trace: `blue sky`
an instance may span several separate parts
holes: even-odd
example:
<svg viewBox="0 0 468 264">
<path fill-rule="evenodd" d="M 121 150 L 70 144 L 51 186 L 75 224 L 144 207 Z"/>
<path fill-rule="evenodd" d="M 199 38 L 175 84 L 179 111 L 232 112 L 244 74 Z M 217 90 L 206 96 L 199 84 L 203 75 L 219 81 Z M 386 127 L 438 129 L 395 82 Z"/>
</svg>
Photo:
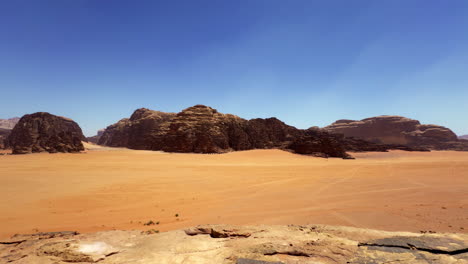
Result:
<svg viewBox="0 0 468 264">
<path fill-rule="evenodd" d="M 234 1 L 220 0 L 121 1 L 115 0 L 17 0 L 1 2 L 0 7 L 0 119 L 41 111 L 70 117 L 79 123 L 86 135 L 93 135 L 97 130 L 128 116 L 137 108 L 144 107 L 162 111 L 175 112 L 196 104 L 203 104 L 246 118 L 275 116 L 289 124 L 302 128 L 327 125 L 338 119 L 359 119 L 383 114 L 407 116 L 421 121 L 450 127 L 458 134 L 468 134 L 468 0 L 400 0 L 385 1 L 337 0 L 238 0 Z"/>
</svg>

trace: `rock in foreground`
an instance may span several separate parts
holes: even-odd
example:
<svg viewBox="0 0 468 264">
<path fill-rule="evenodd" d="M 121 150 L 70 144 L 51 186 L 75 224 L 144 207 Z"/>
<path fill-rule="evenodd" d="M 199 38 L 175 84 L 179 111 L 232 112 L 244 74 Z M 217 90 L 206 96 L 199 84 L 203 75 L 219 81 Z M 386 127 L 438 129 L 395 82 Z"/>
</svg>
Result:
<svg viewBox="0 0 468 264">
<path fill-rule="evenodd" d="M 184 263 L 271 264 L 315 263 L 326 264 L 405 263 L 409 264 L 416 263 L 468 263 L 468 234 L 420 234 L 404 232 L 389 232 L 365 229 L 316 225 L 300 226 L 245 226 L 207 225 L 188 229 L 162 233 L 131 231 L 111 231 L 79 235 L 72 232 L 63 232 L 43 233 L 32 235 L 17 235 L 8 240 L 0 241 L 0 263 L 41 263 L 45 264 L 84 263 L 104 263 L 112 264 L 135 263 L 147 264 Z"/>
<path fill-rule="evenodd" d="M 70 152 L 68 153 L 79 152 L 85 149 L 81 141 L 85 139 L 84 138 L 81 128 L 73 120 L 43 112 L 36 113 L 23 116 L 13 129 L 7 140 L 8 146 L 12 148 L 13 154 L 24 154 L 40 152 L 47 152 L 51 153 L 62 152 Z"/>
</svg>

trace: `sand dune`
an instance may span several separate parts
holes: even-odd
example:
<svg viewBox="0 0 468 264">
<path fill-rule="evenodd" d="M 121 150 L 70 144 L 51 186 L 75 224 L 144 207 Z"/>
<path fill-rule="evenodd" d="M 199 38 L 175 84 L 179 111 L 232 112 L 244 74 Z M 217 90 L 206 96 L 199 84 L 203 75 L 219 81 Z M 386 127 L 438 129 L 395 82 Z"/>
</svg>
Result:
<svg viewBox="0 0 468 264">
<path fill-rule="evenodd" d="M 15 233 L 27 233 L 38 231 L 76 230 L 82 232 L 116 229 L 146 229 L 143 223 L 149 220 L 160 221 L 160 225 L 151 227 L 163 231 L 201 224 L 306 224 L 310 223 L 353 226 L 397 231 L 409 231 L 432 230 L 440 232 L 468 232 L 468 152 L 443 151 L 426 153 L 414 152 L 365 153 L 355 154 L 357 160 L 326 159 L 297 155 L 277 150 L 259 150 L 236 152 L 221 155 L 179 154 L 145 151 L 91 149 L 85 154 L 36 154 L 16 156 L 0 156 L 0 192 L 2 196 L 0 207 L 0 237 L 5 237 Z"/>
</svg>

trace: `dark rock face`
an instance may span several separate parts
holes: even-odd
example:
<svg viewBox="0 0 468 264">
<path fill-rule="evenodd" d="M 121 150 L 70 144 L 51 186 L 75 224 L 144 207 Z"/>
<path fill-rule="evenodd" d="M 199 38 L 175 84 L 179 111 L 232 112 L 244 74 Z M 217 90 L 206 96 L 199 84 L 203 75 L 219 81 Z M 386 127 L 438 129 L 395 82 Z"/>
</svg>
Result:
<svg viewBox="0 0 468 264">
<path fill-rule="evenodd" d="M 169 121 L 175 117 L 175 113 L 167 113 L 151 110 L 144 108 L 140 108 L 135 111 L 129 119 L 125 118 L 112 125 L 107 127 L 102 134 L 98 142 L 99 145 L 104 145 L 112 147 L 125 147 L 133 149 L 148 150 L 153 150 L 154 139 L 160 134 L 164 134 L 168 129 Z"/>
<path fill-rule="evenodd" d="M 425 148 L 434 149 L 453 149 L 458 141 L 456 134 L 448 128 L 435 125 L 425 125 L 416 120 L 411 119 L 399 116 L 381 116 L 364 119 L 360 121 L 348 120 L 339 120 L 323 129 L 327 131 L 338 134 L 342 134 L 347 137 L 351 137 L 381 144 L 388 144 L 404 146 Z"/>
<path fill-rule="evenodd" d="M 16 117 L 8 119 L 0 119 L 0 149 L 4 149 L 6 146 L 6 140 L 11 131 L 18 122 L 20 118 Z"/>
<path fill-rule="evenodd" d="M 10 129 L 0 128 L 0 149 L 4 149 L 5 147 L 5 141 L 8 136 L 9 135 L 11 131 Z"/>
<path fill-rule="evenodd" d="M 85 150 L 81 141 L 85 139 L 79 126 L 73 120 L 43 112 L 36 113 L 23 116 L 11 132 L 8 138 L 8 144 L 12 149 L 14 154 L 23 154 L 39 152 L 47 152 L 51 153 L 60 152 L 77 152 Z"/>
<path fill-rule="evenodd" d="M 335 140 L 335 136 L 323 131 L 319 133 L 313 133 L 290 126 L 275 118 L 246 120 L 234 115 L 220 113 L 215 109 L 202 105 L 196 105 L 183 110 L 178 114 L 160 112 L 142 108 L 137 110 L 129 119 L 124 119 L 106 128 L 98 143 L 102 145 L 135 149 L 160 150 L 170 152 L 205 153 L 220 153 L 240 150 L 277 148 L 290 150 L 303 154 L 336 157 L 348 157 L 340 141 Z M 301 139 L 307 139 L 307 144 L 301 144 Z"/>
</svg>

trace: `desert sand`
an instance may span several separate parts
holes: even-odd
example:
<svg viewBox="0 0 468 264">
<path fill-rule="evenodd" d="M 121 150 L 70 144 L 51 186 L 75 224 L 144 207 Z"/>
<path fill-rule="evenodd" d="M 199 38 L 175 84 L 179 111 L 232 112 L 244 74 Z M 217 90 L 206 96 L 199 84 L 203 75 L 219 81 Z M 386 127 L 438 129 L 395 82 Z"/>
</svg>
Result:
<svg viewBox="0 0 468 264">
<path fill-rule="evenodd" d="M 94 147 L 82 154 L 56 154 L 0 155 L 0 191 L 2 198 L 0 205 L 0 238 L 19 233 L 72 230 L 83 232 L 118 229 L 157 229 L 161 231 L 173 230 L 200 224 L 230 224 L 243 225 L 266 224 L 318 224 L 339 225 L 395 231 L 429 231 L 466 233 L 468 229 L 468 152 L 439 151 L 425 152 L 353 153 L 357 160 L 326 159 L 298 155 L 278 150 L 254 150 L 211 155 L 203 154 L 179 154 Z M 160 224 L 150 226 L 142 225 L 150 219 Z"/>
</svg>

